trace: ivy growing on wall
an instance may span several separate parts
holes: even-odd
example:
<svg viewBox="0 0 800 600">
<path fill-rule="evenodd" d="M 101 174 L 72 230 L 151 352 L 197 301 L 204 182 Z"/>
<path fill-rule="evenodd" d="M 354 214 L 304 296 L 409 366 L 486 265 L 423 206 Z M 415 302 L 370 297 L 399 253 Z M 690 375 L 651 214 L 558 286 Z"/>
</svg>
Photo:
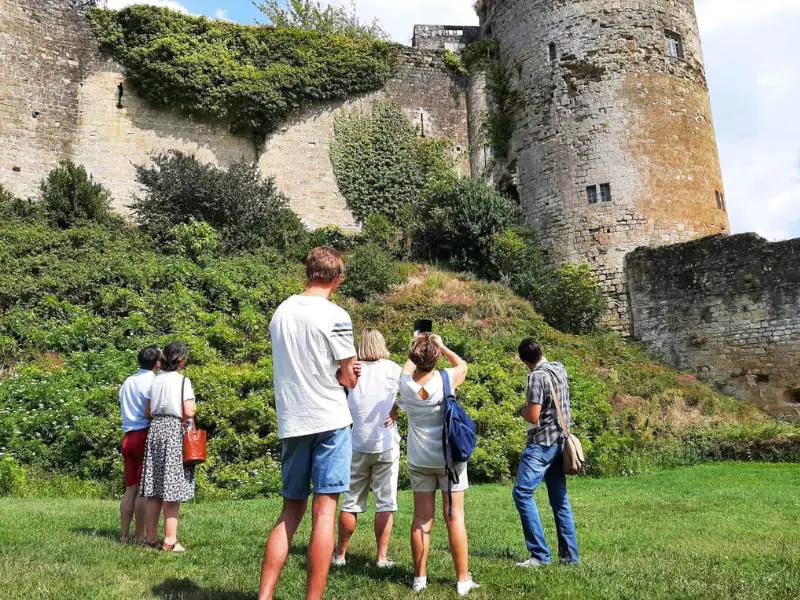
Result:
<svg viewBox="0 0 800 600">
<path fill-rule="evenodd" d="M 443 141 L 426 141 L 419 138 L 414 127 L 399 107 L 390 102 L 380 101 L 374 103 L 370 111 L 355 110 L 338 114 L 334 123 L 334 138 L 331 144 L 331 159 L 338 186 L 355 217 L 363 223 L 371 213 L 382 213 L 394 223 L 401 219 L 404 206 L 417 208 L 425 196 L 425 190 L 432 182 L 452 176 L 452 167 L 445 157 Z"/>
<path fill-rule="evenodd" d="M 133 6 L 119 11 L 91 9 L 89 15 L 93 30 L 103 48 L 124 66 L 126 77 L 140 95 L 155 106 L 173 108 L 192 118 L 227 122 L 236 133 L 252 133 L 259 142 L 292 111 L 315 102 L 342 99 L 381 88 L 393 73 L 397 45 L 363 36 L 350 37 L 294 28 L 249 26 L 185 15 L 167 9 L 145 6 Z"/>
</svg>

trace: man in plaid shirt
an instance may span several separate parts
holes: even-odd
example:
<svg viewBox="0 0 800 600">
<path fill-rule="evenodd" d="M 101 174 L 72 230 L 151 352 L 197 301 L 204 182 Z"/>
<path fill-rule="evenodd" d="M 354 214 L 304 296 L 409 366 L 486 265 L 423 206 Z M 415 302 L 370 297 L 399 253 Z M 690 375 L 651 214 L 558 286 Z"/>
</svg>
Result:
<svg viewBox="0 0 800 600">
<path fill-rule="evenodd" d="M 562 363 L 548 361 L 544 356 L 541 346 L 531 338 L 522 341 L 518 349 L 519 357 L 530 369 L 527 379 L 527 402 L 518 412 L 529 424 L 527 447 L 521 457 L 513 493 L 514 502 L 520 515 L 527 547 L 532 557 L 516 565 L 528 568 L 551 563 L 551 557 L 534 497 L 535 491 L 542 481 L 546 482 L 549 500 L 555 518 L 558 540 L 558 557 L 561 562 L 573 564 L 578 562 L 578 548 L 572 509 L 568 497 L 562 457 L 563 434 L 554 405 L 553 389 L 560 402 L 566 424 L 570 422 L 570 396 L 566 369 Z"/>
</svg>

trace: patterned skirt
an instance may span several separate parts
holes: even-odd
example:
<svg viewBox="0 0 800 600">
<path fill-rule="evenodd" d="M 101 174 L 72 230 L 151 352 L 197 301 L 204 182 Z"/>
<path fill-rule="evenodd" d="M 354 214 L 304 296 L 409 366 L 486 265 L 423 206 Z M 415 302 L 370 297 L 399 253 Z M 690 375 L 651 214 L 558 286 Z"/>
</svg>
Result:
<svg viewBox="0 0 800 600">
<path fill-rule="evenodd" d="M 147 438 L 140 489 L 140 494 L 145 497 L 159 498 L 168 502 L 182 502 L 192 499 L 195 494 L 195 465 L 187 466 L 183 464 L 183 427 L 181 419 L 168 416 L 154 416 Z"/>
</svg>

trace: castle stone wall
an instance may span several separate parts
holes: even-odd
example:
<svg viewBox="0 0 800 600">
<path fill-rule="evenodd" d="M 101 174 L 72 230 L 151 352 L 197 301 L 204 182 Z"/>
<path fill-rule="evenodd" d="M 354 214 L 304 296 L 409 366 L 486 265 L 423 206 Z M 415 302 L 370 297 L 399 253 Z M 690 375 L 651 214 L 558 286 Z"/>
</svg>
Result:
<svg viewBox="0 0 800 600">
<path fill-rule="evenodd" d="M 113 191 L 115 207 L 123 213 L 137 189 L 134 165 L 147 163 L 151 154 L 173 149 L 195 154 L 201 160 L 224 167 L 241 158 L 258 162 L 264 176 L 275 176 L 279 188 L 290 197 L 293 209 L 312 227 L 334 224 L 349 228 L 357 227 L 335 183 L 328 150 L 333 134 L 333 120 L 338 111 L 359 107 L 368 108 L 375 99 L 395 100 L 426 137 L 448 139 L 456 168 L 464 175 L 469 175 L 469 139 L 465 83 L 445 67 L 442 52 L 404 49 L 399 57 L 397 75 L 381 91 L 348 101 L 316 106 L 291 116 L 268 141 L 259 157 L 251 139 L 231 134 L 226 126 L 194 122 L 170 111 L 152 108 L 126 83 L 120 65 L 100 54 L 84 15 L 66 0 L 0 0 L 0 167 L 0 183 L 22 197 L 37 197 L 40 180 L 64 158 L 85 165 L 95 179 Z M 118 86 L 121 82 L 124 92 L 118 108 Z"/>
<path fill-rule="evenodd" d="M 724 193 L 693 0 L 486 0 L 481 16 L 483 30 L 497 39 L 512 81 L 519 94 L 517 126 L 512 145 L 512 162 L 516 167 L 523 206 L 528 222 L 540 231 L 543 244 L 553 264 L 587 261 L 599 278 L 610 303 L 605 324 L 625 330 L 629 318 L 623 268 L 625 255 L 639 246 L 664 245 L 729 231 L 728 215 L 717 206 L 716 192 Z M 590 204 L 586 186 L 595 186 L 599 197 L 601 184 L 610 184 L 612 201 Z M 668 32 L 681 35 L 683 59 L 668 55 Z"/>
<path fill-rule="evenodd" d="M 715 383 L 723 392 L 756 402 L 773 415 L 800 420 L 800 239 L 771 244 L 753 233 L 727 237 L 719 236 L 662 248 L 638 249 L 627 257 L 627 268 L 633 335 L 657 357 L 678 369 L 692 372 Z"/>
</svg>

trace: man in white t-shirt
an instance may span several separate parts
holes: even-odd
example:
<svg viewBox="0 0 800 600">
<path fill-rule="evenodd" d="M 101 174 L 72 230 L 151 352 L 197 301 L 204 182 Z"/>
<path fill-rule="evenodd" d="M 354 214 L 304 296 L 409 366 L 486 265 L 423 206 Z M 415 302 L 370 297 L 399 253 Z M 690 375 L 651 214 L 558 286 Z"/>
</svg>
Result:
<svg viewBox="0 0 800 600">
<path fill-rule="evenodd" d="M 283 443 L 282 456 L 283 510 L 267 541 L 260 583 L 259 600 L 271 600 L 296 531 L 305 514 L 308 497 L 313 489 L 313 517 L 311 539 L 308 550 L 306 600 L 318 600 L 323 596 L 334 547 L 336 511 L 339 493 L 349 491 L 351 452 L 351 417 L 343 387 L 354 388 L 358 382 L 358 368 L 351 320 L 346 311 L 328 300 L 344 280 L 344 264 L 340 254 L 334 250 L 323 247 L 312 249 L 307 258 L 307 286 L 303 294 L 290 297 L 277 308 L 270 325 L 273 354 L 274 384 L 279 433 Z"/>
</svg>

